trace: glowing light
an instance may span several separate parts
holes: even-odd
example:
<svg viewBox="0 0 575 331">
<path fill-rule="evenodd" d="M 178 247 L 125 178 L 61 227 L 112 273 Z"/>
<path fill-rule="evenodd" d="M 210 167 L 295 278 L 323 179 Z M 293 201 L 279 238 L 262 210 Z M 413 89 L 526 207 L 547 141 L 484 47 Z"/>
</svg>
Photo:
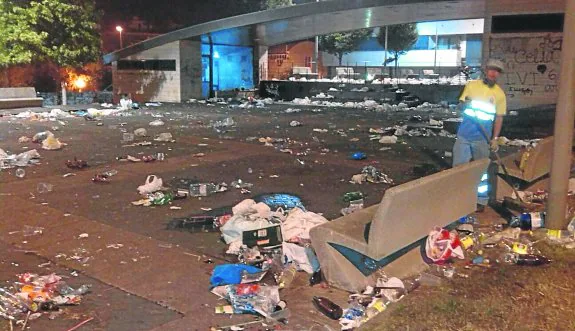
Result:
<svg viewBox="0 0 575 331">
<path fill-rule="evenodd" d="M 116 31 L 120 32 L 120 34 L 123 30 L 124 29 L 120 26 L 116 26 Z"/>
<path fill-rule="evenodd" d="M 84 89 L 87 85 L 87 83 L 86 79 L 82 77 L 78 77 L 75 81 L 74 79 L 74 86 L 80 90 Z"/>
<path fill-rule="evenodd" d="M 215 59 L 219 59 L 220 57 L 218 50 L 217 52 L 216 50 L 213 54 L 213 58 Z"/>
</svg>

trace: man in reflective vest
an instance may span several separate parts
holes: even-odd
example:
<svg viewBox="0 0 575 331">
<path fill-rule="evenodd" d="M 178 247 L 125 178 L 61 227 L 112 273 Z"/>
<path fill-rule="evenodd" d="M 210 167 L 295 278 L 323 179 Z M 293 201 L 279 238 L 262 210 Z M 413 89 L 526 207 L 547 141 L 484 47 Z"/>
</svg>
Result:
<svg viewBox="0 0 575 331">
<path fill-rule="evenodd" d="M 503 71 L 503 64 L 500 60 L 489 59 L 486 64 L 483 79 L 468 82 L 459 99 L 463 120 L 457 132 L 457 138 L 453 148 L 453 167 L 475 160 L 490 158 L 490 149 L 497 153 L 498 147 L 498 138 L 502 128 L 503 118 L 506 113 L 506 97 L 500 86 L 496 83 L 499 76 Z M 483 174 L 478 191 L 478 203 L 483 206 L 487 205 L 489 188 L 487 174 Z"/>
</svg>

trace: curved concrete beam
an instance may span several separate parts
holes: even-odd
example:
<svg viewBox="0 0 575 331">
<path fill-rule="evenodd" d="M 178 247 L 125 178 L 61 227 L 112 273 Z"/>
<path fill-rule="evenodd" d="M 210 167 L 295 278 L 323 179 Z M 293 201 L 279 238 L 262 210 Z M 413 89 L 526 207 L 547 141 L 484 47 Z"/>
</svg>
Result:
<svg viewBox="0 0 575 331">
<path fill-rule="evenodd" d="M 152 38 L 104 56 L 104 63 L 109 63 L 128 56 L 175 41 L 188 39 L 223 30 L 243 28 L 247 29 L 255 28 L 257 38 L 253 41 L 260 45 L 273 45 L 298 40 L 306 39 L 314 36 L 363 28 L 403 23 L 436 20 L 479 18 L 483 17 L 485 13 L 485 0 L 462 0 L 458 1 L 426 0 L 333 0 L 305 4 L 271 10 L 256 12 L 209 22 L 174 31 Z"/>
</svg>

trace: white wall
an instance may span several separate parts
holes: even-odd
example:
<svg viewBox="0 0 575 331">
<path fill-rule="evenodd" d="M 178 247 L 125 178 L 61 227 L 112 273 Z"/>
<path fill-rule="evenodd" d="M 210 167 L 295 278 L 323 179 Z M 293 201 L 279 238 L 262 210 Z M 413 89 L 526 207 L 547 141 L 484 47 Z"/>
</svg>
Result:
<svg viewBox="0 0 575 331">
<path fill-rule="evenodd" d="M 439 35 L 446 35 L 469 34 L 482 34 L 484 30 L 484 19 L 471 19 L 467 20 L 461 20 L 441 21 L 427 22 L 417 23 L 417 28 L 419 35 L 433 35 L 433 36 L 437 33 Z"/>
<path fill-rule="evenodd" d="M 180 63 L 180 42 L 178 41 L 147 50 L 125 58 L 123 60 L 176 60 L 176 71 L 170 71 L 122 70 L 117 70 L 117 63 L 113 63 L 113 83 L 115 96 L 125 93 L 131 94 L 134 100 L 143 101 L 181 102 Z"/>
<path fill-rule="evenodd" d="M 544 104 L 553 104 L 557 102 L 560 70 L 560 62 L 562 39 L 562 33 L 530 33 L 526 34 L 492 34 L 489 43 L 489 57 L 498 58 L 505 62 L 505 70 L 500 79 L 500 83 L 507 96 L 508 108 L 512 109 Z"/>
<path fill-rule="evenodd" d="M 385 51 L 359 51 L 347 54 L 343 58 L 342 65 L 356 66 L 365 66 L 364 61 L 368 61 L 366 66 L 382 66 L 385 56 Z M 435 50 L 412 50 L 399 57 L 399 66 L 420 67 L 434 67 Z M 456 50 L 437 50 L 437 66 L 450 67 L 459 66 L 461 63 L 460 51 Z M 339 66 L 337 57 L 328 53 L 322 52 L 322 59 L 325 66 Z M 396 66 L 392 62 L 389 66 Z M 391 54 L 387 56 L 392 57 Z"/>
</svg>

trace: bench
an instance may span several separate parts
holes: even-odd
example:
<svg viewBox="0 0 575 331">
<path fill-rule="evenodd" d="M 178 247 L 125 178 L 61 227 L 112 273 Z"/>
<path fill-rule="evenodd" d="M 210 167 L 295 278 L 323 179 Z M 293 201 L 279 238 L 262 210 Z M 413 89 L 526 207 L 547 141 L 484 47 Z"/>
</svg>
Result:
<svg viewBox="0 0 575 331">
<path fill-rule="evenodd" d="M 420 252 L 421 240 L 425 238 L 434 226 L 445 226 L 475 211 L 477 200 L 477 187 L 482 176 L 489 164 L 489 160 L 485 159 L 469 163 L 393 187 L 386 191 L 380 204 L 363 209 L 314 228 L 310 232 L 311 241 L 319 260 L 324 277 L 330 285 L 352 292 L 362 291 L 367 285 L 374 285 L 377 270 L 381 268 L 390 276 L 406 277 L 423 270 L 426 266 Z"/>
<path fill-rule="evenodd" d="M 319 75 L 316 73 L 312 73 L 311 68 L 307 67 L 293 67 L 292 70 L 292 74 L 297 77 L 305 76 L 306 77 L 314 77 Z"/>
<path fill-rule="evenodd" d="M 511 182 L 515 179 L 524 184 L 523 189 L 545 176 L 550 172 L 553 147 L 553 135 L 539 141 L 535 147 L 529 150 L 522 148 L 522 150 L 505 157 L 501 161 L 508 173 L 513 178 L 509 179 L 504 175 L 503 167 L 499 166 L 496 172 L 498 173 L 497 180 L 495 187 L 496 188 L 495 197 L 499 201 L 506 196 L 510 196 L 513 192 L 512 187 L 515 183 Z M 522 168 L 521 167 L 521 160 L 525 153 L 529 153 Z"/>
<path fill-rule="evenodd" d="M 0 109 L 22 108 L 25 107 L 41 107 L 43 103 L 43 98 L 37 97 L 35 89 L 32 87 L 15 87 L 13 88 L 0 88 Z"/>
<path fill-rule="evenodd" d="M 423 73 L 424 78 L 431 79 L 437 79 L 439 78 L 439 74 L 434 73 L 434 70 L 425 70 L 424 68 Z"/>
<path fill-rule="evenodd" d="M 355 73 L 353 68 L 349 67 L 336 67 L 336 76 L 339 78 L 348 78 L 355 77 L 359 75 L 359 73 Z"/>
</svg>

